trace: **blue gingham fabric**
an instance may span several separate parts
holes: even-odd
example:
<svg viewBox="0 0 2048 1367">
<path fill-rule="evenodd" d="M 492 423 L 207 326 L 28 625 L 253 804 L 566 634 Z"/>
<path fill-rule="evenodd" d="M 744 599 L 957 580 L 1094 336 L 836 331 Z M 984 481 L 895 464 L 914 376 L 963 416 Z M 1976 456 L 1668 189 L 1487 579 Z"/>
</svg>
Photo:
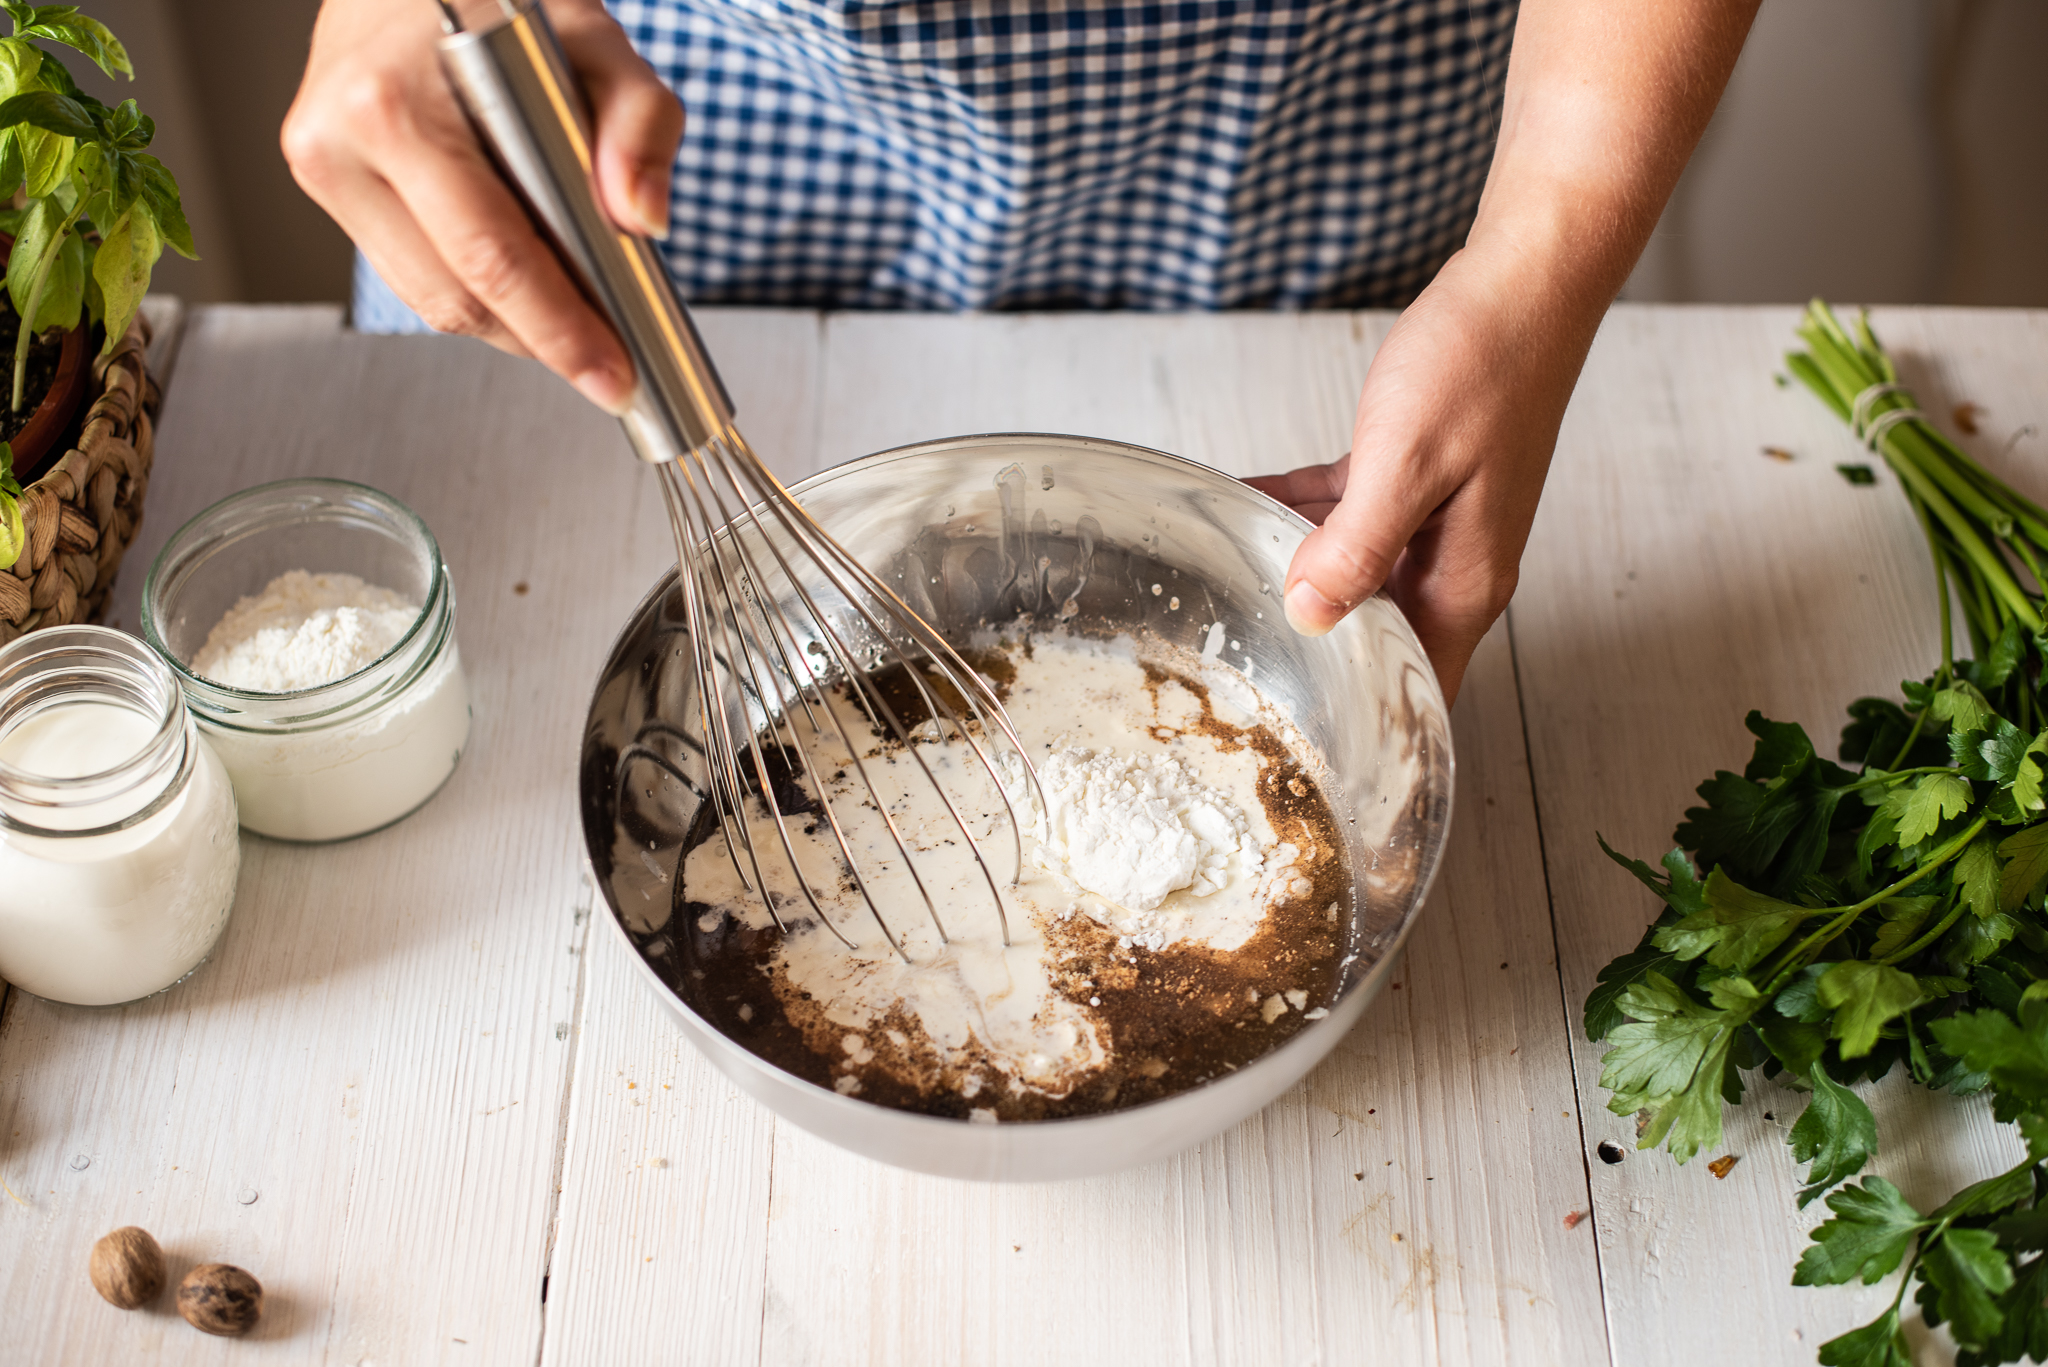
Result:
<svg viewBox="0 0 2048 1367">
<path fill-rule="evenodd" d="M 689 119 L 674 178 L 668 262 L 693 302 L 938 310 L 1056 308 L 1190 309 L 1355 307 L 1398 304 L 1412 298 L 1465 236 L 1492 157 L 1516 0 L 1214 0 L 1146 4 L 1091 0 L 607 0 L 639 50 L 681 96 Z"/>
</svg>

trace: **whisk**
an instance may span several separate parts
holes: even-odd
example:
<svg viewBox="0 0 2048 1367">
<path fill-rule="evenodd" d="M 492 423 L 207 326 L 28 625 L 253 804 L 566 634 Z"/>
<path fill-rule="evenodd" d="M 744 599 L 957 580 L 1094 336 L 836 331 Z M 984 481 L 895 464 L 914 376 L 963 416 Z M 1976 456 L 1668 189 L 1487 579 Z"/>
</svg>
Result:
<svg viewBox="0 0 2048 1367">
<path fill-rule="evenodd" d="M 831 834 L 840 863 L 890 948 L 908 964 L 912 958 L 873 888 L 884 869 L 857 856 L 840 803 L 873 804 L 943 946 L 951 937 L 913 846 L 830 692 L 841 689 L 878 734 L 910 756 L 971 851 L 1006 946 L 1011 932 L 995 874 L 956 796 L 935 774 L 923 742 L 952 736 L 968 748 L 1000 800 L 1010 831 L 1012 884 L 1022 875 L 1022 826 L 990 747 L 1002 742 L 1041 804 L 1037 775 L 994 689 L 938 633 L 808 514 L 750 448 L 734 423 L 734 407 L 654 247 L 611 223 L 595 197 L 587 104 L 542 8 L 532 1 L 499 0 L 504 20 L 488 28 L 466 29 L 447 0 L 439 0 L 447 34 L 441 44 L 444 67 L 487 145 L 576 280 L 611 319 L 635 364 L 637 384 L 622 423 L 636 452 L 658 472 L 676 546 L 708 792 L 734 870 L 785 934 L 789 928 L 764 876 L 779 853 L 814 915 L 849 949 L 860 948 L 849 929 L 833 923 L 801 867 L 777 777 L 800 783 Z M 906 726 L 879 683 L 884 675 L 907 678 L 933 727 L 927 739 Z M 859 783 L 835 792 L 818 759 L 832 742 L 849 760 Z M 777 848 L 761 849 L 748 820 L 749 786 L 774 827 Z M 868 643 L 861 651 L 841 633 L 851 628 Z"/>
</svg>

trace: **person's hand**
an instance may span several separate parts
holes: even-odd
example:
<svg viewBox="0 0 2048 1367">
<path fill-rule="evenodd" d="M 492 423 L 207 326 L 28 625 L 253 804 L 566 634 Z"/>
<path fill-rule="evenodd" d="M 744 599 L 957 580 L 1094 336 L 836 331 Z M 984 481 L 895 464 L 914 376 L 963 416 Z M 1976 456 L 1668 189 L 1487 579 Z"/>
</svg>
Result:
<svg viewBox="0 0 2048 1367">
<path fill-rule="evenodd" d="M 1304 634 L 1322 634 L 1382 585 L 1408 614 L 1450 700 L 1454 699 L 1471 653 L 1510 598 L 1566 403 L 1602 315 L 1631 270 L 1735 63 L 1758 0 L 1680 0 L 1653 6 L 1616 6 L 1605 0 L 1521 0 L 1495 153 L 1467 247 L 1451 259 L 1395 325 L 1368 369 L 1349 455 L 1333 463 L 1249 481 L 1319 524 L 1296 551 L 1284 585 L 1287 617 Z"/>
<path fill-rule="evenodd" d="M 1246 481 L 1318 524 L 1295 553 L 1284 585 L 1287 620 L 1303 634 L 1322 635 L 1382 585 L 1408 615 L 1449 699 L 1454 699 L 1470 655 L 1510 599 L 1565 405 L 1577 375 L 1591 329 L 1571 328 L 1562 336 L 1529 333 L 1529 322 L 1486 287 L 1483 269 L 1467 253 L 1453 259 L 1395 325 L 1373 359 L 1362 391 L 1349 454 L 1335 461 Z"/>
<path fill-rule="evenodd" d="M 282 129 L 283 152 L 299 185 L 336 219 L 392 289 L 436 330 L 474 335 L 510 353 L 535 356 L 608 411 L 620 411 L 633 386 L 632 364 L 608 324 L 574 285 L 479 145 L 438 64 L 438 9 L 426 0 L 326 0 L 317 20 L 304 79 Z M 615 221 L 631 230 L 665 236 L 671 167 L 684 122 L 680 105 L 596 0 L 548 0 L 547 11 L 590 98 L 596 130 L 595 161 L 601 202 Z M 464 2 L 479 24 L 491 22 L 498 7 Z"/>
</svg>

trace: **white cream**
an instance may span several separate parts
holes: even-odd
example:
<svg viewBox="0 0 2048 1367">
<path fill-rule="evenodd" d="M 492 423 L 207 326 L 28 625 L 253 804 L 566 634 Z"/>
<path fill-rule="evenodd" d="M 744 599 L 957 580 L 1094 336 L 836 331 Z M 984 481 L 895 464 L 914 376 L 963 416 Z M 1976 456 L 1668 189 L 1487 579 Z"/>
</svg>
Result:
<svg viewBox="0 0 2048 1367">
<path fill-rule="evenodd" d="M 350 722 L 298 730 L 231 729 L 203 720 L 202 726 L 232 779 L 245 828 L 278 839 L 315 842 L 344 839 L 386 826 L 423 804 L 451 776 L 467 740 L 471 717 L 469 693 L 456 644 L 450 639 L 437 661 L 401 694 Z"/>
<path fill-rule="evenodd" d="M 949 1069 L 986 1062 L 1021 1085 L 1059 1097 L 1108 1058 L 1106 1038 L 1089 1009 L 1055 992 L 1044 933 L 1061 918 L 1079 913 L 1150 949 L 1191 941 L 1227 952 L 1247 942 L 1275 900 L 1296 890 L 1293 847 L 1278 841 L 1258 796 L 1259 756 L 1200 733 L 1201 701 L 1176 682 L 1158 684 L 1156 708 L 1130 644 L 1038 640 L 1020 657 L 1005 706 L 1019 735 L 1038 752 L 1052 820 L 1049 825 L 1013 764 L 1008 785 L 1027 827 L 1020 879 L 1010 886 L 1018 855 L 1003 795 L 968 749 L 956 741 L 919 747 L 979 843 L 986 869 L 910 755 L 877 749 L 866 721 L 849 703 L 836 704 L 884 805 L 915 856 L 921 894 L 852 757 L 828 724 L 823 740 L 796 733 L 827 788 L 869 892 L 909 956 L 908 964 L 889 946 L 863 896 L 849 884 L 831 826 L 816 815 L 783 819 L 810 897 L 791 872 L 774 816 L 755 798 L 749 804 L 748 831 L 764 883 L 790 932 L 779 940 L 774 966 L 836 1026 L 848 1030 L 847 1065 L 863 1064 L 880 1045 L 873 1032 L 893 1010 L 917 1021 Z M 716 836 L 689 853 L 682 873 L 689 900 L 712 905 L 696 928 L 709 934 L 728 915 L 759 929 L 772 923 L 762 902 L 746 893 L 725 842 Z M 1141 811 L 1149 832 L 1114 831 L 1111 824 Z M 943 944 L 926 908 L 926 893 L 951 937 Z M 854 947 L 817 922 L 811 899 Z M 1004 948 L 998 901 L 1007 917 L 1011 943 Z M 859 1089 L 850 1067 L 840 1090 Z"/>
<path fill-rule="evenodd" d="M 0 828 L 0 977 L 47 999 L 82 1005 L 114 1004 L 146 996 L 180 980 L 205 957 L 223 928 L 233 899 L 239 860 L 234 801 L 220 762 L 187 722 L 183 742 L 193 750 L 190 776 L 166 805 L 132 827 L 98 834 L 59 835 L 116 824 L 142 811 L 163 792 L 165 781 L 136 787 L 90 780 L 139 756 L 157 736 L 158 721 L 116 702 L 92 700 L 61 703 L 30 713 L 0 736 L 0 764 L 40 780 L 72 780 L 74 804 L 58 808 L 0 799 L 0 810 L 12 821 L 54 834 Z"/>
</svg>

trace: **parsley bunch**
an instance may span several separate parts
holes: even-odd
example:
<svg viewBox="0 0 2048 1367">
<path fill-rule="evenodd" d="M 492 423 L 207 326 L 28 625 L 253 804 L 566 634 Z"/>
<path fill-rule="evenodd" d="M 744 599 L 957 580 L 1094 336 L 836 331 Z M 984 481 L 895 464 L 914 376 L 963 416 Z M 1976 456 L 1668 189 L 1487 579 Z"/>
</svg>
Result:
<svg viewBox="0 0 2048 1367">
<path fill-rule="evenodd" d="M 1666 903 L 1635 949 L 1602 969 L 1584 1010 L 1588 1038 L 1609 1040 L 1601 1079 L 1618 1114 L 1643 1113 L 1639 1147 L 1665 1146 L 1680 1163 L 1721 1139 L 1723 1103 L 1739 1104 L 1750 1069 L 1811 1094 L 1787 1141 L 1807 1170 L 1800 1206 L 1824 1196 L 1832 1217 L 1815 1229 L 1792 1277 L 1796 1285 L 1874 1283 L 1905 1265 L 1898 1296 L 1878 1320 L 1820 1346 L 1819 1361 L 1832 1367 L 1911 1367 L 1899 1310 L 1912 1285 L 1927 1325 L 1950 1324 L 1962 1367 L 2048 1358 L 2048 753 L 2047 512 L 2015 493 L 1924 421 L 1864 318 L 1848 329 L 1817 299 L 1797 330 L 1807 349 L 1787 357 L 1789 370 L 1879 451 L 1923 526 L 1941 599 L 1941 665 L 1895 698 L 1851 702 L 1835 763 L 1821 757 L 1802 727 L 1748 714 L 1756 745 L 1746 768 L 1707 779 L 1657 869 L 1600 845 Z M 1878 1148 L 1876 1119 L 1849 1085 L 1893 1070 L 1959 1095 L 1990 1089 L 1997 1119 L 2017 1126 L 2025 1160 L 1923 1214 L 1880 1176 L 1849 1186 Z M 1971 658 L 1956 659 L 1952 598 L 1960 607 Z"/>
</svg>

